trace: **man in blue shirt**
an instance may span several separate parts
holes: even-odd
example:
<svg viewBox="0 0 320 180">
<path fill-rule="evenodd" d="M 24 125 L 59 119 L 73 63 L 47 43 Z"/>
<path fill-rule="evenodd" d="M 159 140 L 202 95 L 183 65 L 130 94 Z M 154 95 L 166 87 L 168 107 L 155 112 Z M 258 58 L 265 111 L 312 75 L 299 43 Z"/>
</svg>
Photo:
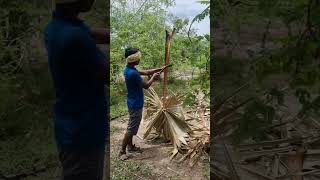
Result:
<svg viewBox="0 0 320 180">
<path fill-rule="evenodd" d="M 108 132 L 107 107 L 108 109 L 105 87 L 107 80 L 107 65 L 106 58 L 102 52 L 96 47 L 97 43 L 109 44 L 108 31 L 103 29 L 95 30 L 89 28 L 83 21 L 78 18 L 79 13 L 86 12 L 90 10 L 95 0 L 55 0 L 56 9 L 53 13 L 53 17 L 45 29 L 45 44 L 47 51 L 50 70 L 54 85 L 56 97 L 56 102 L 54 106 L 54 122 L 55 138 L 58 146 L 59 156 L 63 169 L 62 176 L 64 180 L 102 180 L 103 175 L 106 137 Z"/>
<path fill-rule="evenodd" d="M 132 140 L 133 136 L 137 134 L 142 117 L 142 113 L 144 102 L 144 98 L 143 89 L 147 89 L 151 86 L 155 79 L 155 78 L 159 76 L 162 68 L 147 70 L 140 70 L 140 71 L 135 68 L 139 63 L 141 58 L 141 52 L 136 48 L 127 48 L 125 51 L 125 56 L 127 63 L 124 73 L 125 81 L 127 89 L 127 103 L 129 114 L 129 120 L 128 124 L 127 131 L 124 136 L 121 150 L 119 154 L 120 158 L 124 160 L 128 158 L 126 154 L 126 149 L 127 147 L 129 152 L 141 152 L 141 149 L 133 144 Z M 147 81 L 143 81 L 140 75 L 151 76 L 151 78 Z"/>
</svg>

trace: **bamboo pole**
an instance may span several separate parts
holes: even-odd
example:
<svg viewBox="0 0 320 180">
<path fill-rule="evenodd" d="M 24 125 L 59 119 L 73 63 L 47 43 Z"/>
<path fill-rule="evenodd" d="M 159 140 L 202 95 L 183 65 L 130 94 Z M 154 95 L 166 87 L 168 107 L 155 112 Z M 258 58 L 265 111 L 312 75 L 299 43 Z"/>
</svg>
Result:
<svg viewBox="0 0 320 180">
<path fill-rule="evenodd" d="M 166 30 L 166 35 L 165 52 L 165 66 L 170 64 L 170 50 L 172 42 L 172 38 L 174 34 L 175 30 L 175 27 L 171 33 L 170 32 Z M 167 67 L 164 71 L 164 75 L 163 90 L 163 104 L 164 108 L 166 108 L 165 105 L 166 104 L 165 102 L 167 98 L 168 92 L 168 69 Z"/>
</svg>

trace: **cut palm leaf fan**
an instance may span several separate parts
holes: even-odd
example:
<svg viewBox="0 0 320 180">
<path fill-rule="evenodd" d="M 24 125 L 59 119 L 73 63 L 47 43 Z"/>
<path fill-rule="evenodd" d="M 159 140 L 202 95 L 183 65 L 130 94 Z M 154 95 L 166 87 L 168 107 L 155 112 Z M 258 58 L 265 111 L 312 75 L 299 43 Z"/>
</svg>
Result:
<svg viewBox="0 0 320 180">
<path fill-rule="evenodd" d="M 155 89 L 150 88 L 146 97 L 146 120 L 148 123 L 144 137 L 145 138 L 150 134 L 152 130 L 155 130 L 158 134 L 162 134 L 166 140 L 170 140 L 173 145 L 173 149 L 171 157 L 172 158 L 181 150 L 188 144 L 186 139 L 189 135 L 187 134 L 192 130 L 187 123 L 184 116 L 184 112 L 181 106 L 181 97 L 173 93 L 167 99 L 164 105 L 158 94 L 153 90 Z"/>
</svg>

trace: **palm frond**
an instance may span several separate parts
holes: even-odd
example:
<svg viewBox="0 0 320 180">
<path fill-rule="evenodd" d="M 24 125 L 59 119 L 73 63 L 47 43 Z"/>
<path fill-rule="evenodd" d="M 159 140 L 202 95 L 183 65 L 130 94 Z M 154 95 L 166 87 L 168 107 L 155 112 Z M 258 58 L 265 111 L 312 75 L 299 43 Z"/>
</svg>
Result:
<svg viewBox="0 0 320 180">
<path fill-rule="evenodd" d="M 146 121 L 148 122 L 146 130 L 144 137 L 145 138 L 150 134 L 153 129 L 158 133 L 163 135 L 166 140 L 170 140 L 173 145 L 173 149 L 171 157 L 172 158 L 181 150 L 183 146 L 187 145 L 187 140 L 188 134 L 191 129 L 188 124 L 186 120 L 181 106 L 182 102 L 181 101 L 181 97 L 174 94 L 169 95 L 165 101 L 165 107 L 161 99 L 158 95 L 154 90 L 155 89 L 150 88 L 147 95 L 146 100 Z"/>
</svg>

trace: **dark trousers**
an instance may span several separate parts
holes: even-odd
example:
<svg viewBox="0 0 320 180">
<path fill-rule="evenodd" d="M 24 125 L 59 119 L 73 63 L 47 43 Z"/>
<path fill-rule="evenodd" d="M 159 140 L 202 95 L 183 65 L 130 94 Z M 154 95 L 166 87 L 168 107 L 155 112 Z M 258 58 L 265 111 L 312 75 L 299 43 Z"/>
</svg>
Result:
<svg viewBox="0 0 320 180">
<path fill-rule="evenodd" d="M 105 150 L 106 149 L 102 148 L 100 149 L 87 152 L 59 152 L 59 158 L 61 162 L 62 166 L 62 180 L 102 180 L 103 178 L 104 170 Z"/>
</svg>

